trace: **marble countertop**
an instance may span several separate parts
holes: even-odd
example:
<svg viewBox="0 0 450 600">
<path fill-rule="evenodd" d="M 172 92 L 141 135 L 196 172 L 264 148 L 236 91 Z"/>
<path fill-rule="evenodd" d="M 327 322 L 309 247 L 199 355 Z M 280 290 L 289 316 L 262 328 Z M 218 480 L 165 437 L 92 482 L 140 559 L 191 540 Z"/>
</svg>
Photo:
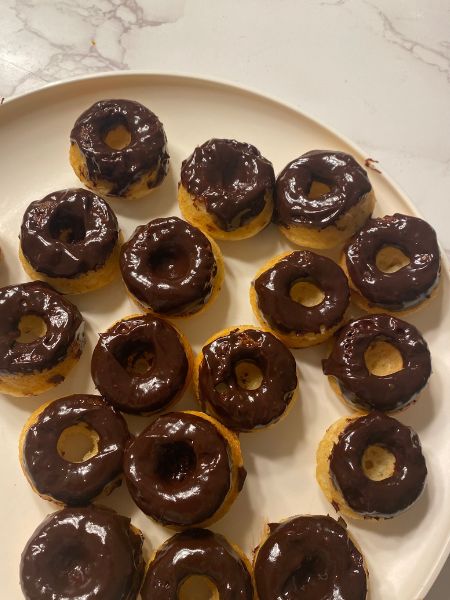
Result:
<svg viewBox="0 0 450 600">
<path fill-rule="evenodd" d="M 446 253 L 450 256 L 450 82 L 450 3 L 440 0 L 277 0 L 116 0 L 0 0 L 0 97 L 10 97 L 61 79 L 97 72 L 128 69 L 195 74 L 223 79 L 248 86 L 288 102 L 336 129 L 361 146 L 399 184 L 425 217 L 436 229 Z M 447 600 L 450 583 L 450 566 L 448 562 L 426 600 Z"/>
</svg>

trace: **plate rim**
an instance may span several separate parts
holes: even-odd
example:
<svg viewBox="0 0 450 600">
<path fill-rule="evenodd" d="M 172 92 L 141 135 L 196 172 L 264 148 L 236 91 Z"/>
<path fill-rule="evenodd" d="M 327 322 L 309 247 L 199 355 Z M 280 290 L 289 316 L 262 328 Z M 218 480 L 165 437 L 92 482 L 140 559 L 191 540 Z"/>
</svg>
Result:
<svg viewBox="0 0 450 600">
<path fill-rule="evenodd" d="M 252 86 L 244 85 L 227 79 L 200 75 L 196 73 L 185 73 L 174 71 L 142 70 L 129 70 L 102 71 L 66 78 L 56 81 L 49 82 L 37 88 L 10 97 L 6 97 L 0 106 L 0 118 L 2 113 L 1 108 L 13 104 L 26 100 L 30 97 L 53 91 L 57 93 L 59 88 L 74 86 L 78 83 L 93 80 L 147 78 L 153 79 L 172 80 L 179 85 L 183 83 L 193 85 L 209 85 L 219 89 L 230 90 L 235 93 L 242 93 L 248 96 L 252 96 L 260 101 L 269 102 L 294 113 L 300 117 L 327 131 L 344 142 L 356 153 L 362 156 L 368 155 L 361 147 L 349 138 L 321 119 L 316 117 L 279 97 L 261 91 Z M 447 534 L 447 541 L 437 558 L 434 568 L 418 591 L 418 597 L 425 597 L 436 580 L 450 554 L 450 529 Z M 423 218 L 420 212 L 402 189 L 389 174 L 383 171 L 379 173 L 400 197 L 412 215 Z M 450 262 L 441 244 L 439 243 L 441 254 L 441 268 L 450 279 Z"/>
</svg>

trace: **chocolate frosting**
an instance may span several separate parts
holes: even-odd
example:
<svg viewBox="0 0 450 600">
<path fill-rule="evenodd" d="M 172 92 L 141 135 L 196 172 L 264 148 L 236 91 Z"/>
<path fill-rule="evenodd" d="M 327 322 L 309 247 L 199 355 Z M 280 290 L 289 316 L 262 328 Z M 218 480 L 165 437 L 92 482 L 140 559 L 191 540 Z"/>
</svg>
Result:
<svg viewBox="0 0 450 600">
<path fill-rule="evenodd" d="M 324 374 L 335 377 L 346 399 L 356 405 L 364 408 L 385 411 L 397 410 L 409 404 L 426 384 L 431 372 L 431 357 L 426 342 L 414 326 L 392 316 L 384 314 L 377 314 L 362 317 L 349 322 L 335 334 L 334 345 L 329 357 L 322 361 Z M 385 376 L 377 376 L 369 372 L 366 365 L 364 355 L 369 346 L 376 341 L 386 341 L 399 350 L 403 360 L 403 368 L 399 371 Z"/>
<path fill-rule="evenodd" d="M 259 308 L 267 322 L 273 327 L 282 332 L 296 332 L 300 334 L 309 332 L 320 333 L 323 327 L 329 328 L 338 324 L 342 319 L 349 302 L 349 290 L 346 276 L 340 267 L 330 259 L 312 252 L 299 250 L 293 252 L 282 258 L 274 265 L 260 275 L 253 283 L 257 296 Z M 308 307 L 293 300 L 290 296 L 291 287 L 300 280 L 310 281 L 319 287 L 325 296 L 322 302 L 316 306 Z"/>
<path fill-rule="evenodd" d="M 112 510 L 93 507 L 84 508 L 66 508 L 47 517 L 34 533 L 23 551 L 20 569 L 21 586 L 26 600 L 136 600 L 144 572 L 144 564 L 142 554 L 143 537 L 141 533 L 130 526 L 130 519 L 117 514 Z"/>
<path fill-rule="evenodd" d="M 199 370 L 199 392 L 203 409 L 210 405 L 214 411 L 214 415 L 227 426 L 238 431 L 244 431 L 267 425 L 277 420 L 283 414 L 290 402 L 297 385 L 296 364 L 294 357 L 284 344 L 270 333 L 253 329 L 242 330 L 234 329 L 227 335 L 218 338 L 203 348 L 203 357 Z M 263 378 L 261 385 L 257 389 L 249 390 L 239 386 L 235 373 L 235 366 L 243 360 L 254 362 L 262 372 Z"/>
<path fill-rule="evenodd" d="M 197 311 L 206 303 L 211 294 L 217 267 L 212 247 L 207 237 L 197 228 L 177 217 L 169 217 L 154 220 L 137 228 L 129 241 L 122 246 L 120 264 L 123 279 L 129 291 L 143 304 L 155 312 L 170 315 L 186 315 Z"/>
<path fill-rule="evenodd" d="M 343 152 L 322 150 L 313 150 L 292 161 L 282 170 L 277 179 L 275 191 L 275 200 L 274 221 L 286 227 L 298 225 L 308 226 L 321 229 L 334 224 L 366 195 L 372 188 L 366 172 L 356 161 L 352 156 Z M 308 197 L 312 184 L 315 180 L 328 186 L 330 190 L 319 197 L 312 199 Z"/>
<path fill-rule="evenodd" d="M 73 278 L 102 267 L 110 256 L 118 240 L 119 233 L 117 220 L 112 210 L 103 199 L 89 191 L 82 189 L 68 189 L 52 193 L 40 200 L 32 202 L 26 210 L 22 221 L 20 238 L 22 251 L 27 260 L 36 271 L 54 277 Z"/>
<path fill-rule="evenodd" d="M 126 423 L 122 416 L 103 401 L 102 397 L 91 395 L 73 395 L 53 401 L 41 412 L 37 420 L 27 431 L 23 446 L 23 464 L 28 475 L 39 494 L 47 495 L 67 505 L 74 506 L 88 504 L 100 494 L 107 485 L 114 481 L 121 475 L 124 449 L 129 439 L 129 434 Z M 81 462 L 70 462 L 60 455 L 57 448 L 59 437 L 68 428 L 80 424 L 98 434 L 98 451 L 93 457 Z"/>
<path fill-rule="evenodd" d="M 59 362 L 65 359 L 72 344 L 76 342 L 78 346 L 77 350 L 80 354 L 84 343 L 84 324 L 83 319 L 77 307 L 47 284 L 40 281 L 36 281 L 9 286 L 0 289 L 0 373 L 12 374 L 31 373 L 52 368 Z M 41 337 L 29 343 L 16 342 L 20 334 L 19 325 L 21 318 L 26 315 L 34 315 L 43 319 L 47 328 L 46 333 Z"/>
<path fill-rule="evenodd" d="M 369 302 L 394 311 L 414 306 L 424 300 L 438 281 L 440 270 L 440 254 L 435 232 L 431 226 L 421 219 L 396 213 L 391 216 L 369 220 L 365 226 L 350 241 L 345 250 L 346 265 L 352 281 L 358 290 Z M 403 251 L 410 261 L 408 265 L 393 273 L 381 272 L 376 265 L 377 254 L 384 246 L 394 246 Z"/>
<path fill-rule="evenodd" d="M 222 535 L 203 529 L 192 529 L 173 536 L 160 547 L 150 563 L 141 592 L 142 600 L 178 600 L 179 596 L 178 591 L 185 579 L 194 575 L 207 577 L 217 586 L 219 600 L 250 600 L 254 598 L 251 576 L 244 562 L 237 552 Z"/>
<path fill-rule="evenodd" d="M 90 178 L 94 184 L 100 180 L 106 180 L 114 185 L 108 194 L 115 195 L 124 195 L 130 186 L 153 169 L 157 169 L 157 179 L 148 187 L 154 187 L 160 183 L 167 173 L 169 165 L 169 157 L 166 146 L 167 141 L 163 126 L 155 114 L 144 106 L 135 101 L 110 99 L 97 102 L 81 114 L 75 123 L 70 135 L 71 143 L 76 144 L 84 157 Z M 131 140 L 129 145 L 121 149 L 115 149 L 107 145 L 104 140 L 109 130 L 122 125 L 130 132 Z"/>
<path fill-rule="evenodd" d="M 259 600 L 319 600 L 365 600 L 367 593 L 367 581 L 363 557 L 347 534 L 346 529 L 329 516 L 298 516 L 278 524 L 269 524 L 270 534 L 257 553 L 254 570 L 255 585 Z"/>
<path fill-rule="evenodd" d="M 212 516 L 223 503 L 229 491 L 231 483 L 231 468 L 227 442 L 212 423 L 196 415 L 180 412 L 173 412 L 161 416 L 139 434 L 125 452 L 124 472 L 131 496 L 144 513 L 165 525 L 190 526 L 200 523 Z"/>
<path fill-rule="evenodd" d="M 424 487 L 427 470 L 419 439 L 415 432 L 395 419 L 379 412 L 373 412 L 351 421 L 339 437 L 338 442 L 334 445 L 330 458 L 330 473 L 334 484 L 352 509 L 362 515 L 374 517 L 391 517 L 409 507 L 420 495 Z M 368 446 L 382 446 L 395 456 L 395 466 L 393 475 L 380 481 L 371 480 L 364 474 L 362 464 L 363 455 Z"/>
<path fill-rule="evenodd" d="M 184 387 L 189 370 L 185 349 L 178 333 L 172 325 L 166 321 L 150 315 L 142 315 L 128 318 L 118 322 L 100 336 L 93 353 L 91 367 L 92 377 L 97 388 L 107 401 L 122 411 L 130 413 L 148 413 L 160 410 L 168 405 Z M 148 368 L 143 372 L 133 370 L 133 363 L 143 355 L 147 356 Z"/>
<path fill-rule="evenodd" d="M 273 190 L 275 178 L 272 164 L 252 145 L 228 139 L 211 139 L 195 149 L 193 153 L 182 163 L 181 182 L 188 192 L 200 200 L 206 211 L 212 215 L 220 228 L 226 231 L 231 231 L 243 226 L 262 211 L 265 205 L 265 195 Z"/>
</svg>

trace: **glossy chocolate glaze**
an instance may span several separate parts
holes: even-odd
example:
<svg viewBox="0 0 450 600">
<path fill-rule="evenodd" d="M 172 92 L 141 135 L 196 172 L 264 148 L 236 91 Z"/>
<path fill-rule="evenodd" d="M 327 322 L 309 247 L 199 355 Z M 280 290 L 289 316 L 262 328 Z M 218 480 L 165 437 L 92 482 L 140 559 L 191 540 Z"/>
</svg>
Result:
<svg viewBox="0 0 450 600">
<path fill-rule="evenodd" d="M 9 286 L 0 289 L 0 373 L 11 374 L 24 374 L 49 369 L 66 358 L 69 349 L 74 342 L 78 344 L 77 351 L 81 354 L 84 343 L 84 321 L 77 307 L 65 297 L 59 294 L 49 285 L 40 281 L 36 281 Z M 43 337 L 38 338 L 30 343 L 21 343 L 16 341 L 20 334 L 19 326 L 20 320 L 24 315 L 34 315 L 42 318 L 46 325 L 47 330 Z"/>
<path fill-rule="evenodd" d="M 393 411 L 406 406 L 426 384 L 431 372 L 431 357 L 426 342 L 414 326 L 392 316 L 384 314 L 377 314 L 362 317 L 351 321 L 342 328 L 335 335 L 334 345 L 329 357 L 322 361 L 324 374 L 335 377 L 346 399 L 351 402 L 368 410 Z M 364 355 L 369 346 L 376 341 L 385 341 L 399 350 L 403 360 L 403 368 L 399 371 L 385 376 L 377 376 L 369 372 L 366 365 Z"/>
<path fill-rule="evenodd" d="M 254 568 L 256 591 L 260 600 L 319 600 L 365 600 L 367 593 L 367 582 L 363 557 L 348 536 L 345 528 L 329 516 L 298 516 L 281 523 L 269 525 L 270 535 L 258 550 Z"/>
<path fill-rule="evenodd" d="M 265 195 L 273 190 L 275 178 L 272 164 L 252 145 L 228 139 L 211 139 L 195 149 L 193 153 L 182 163 L 181 176 L 181 183 L 189 193 L 200 199 L 207 212 L 213 215 L 219 227 L 225 231 L 231 231 L 243 226 L 262 211 L 265 205 Z"/>
<path fill-rule="evenodd" d="M 66 508 L 48 516 L 36 530 L 23 551 L 20 569 L 21 586 L 26 600 L 136 600 L 144 572 L 144 564 L 142 554 L 143 536 L 139 531 L 130 529 L 130 519 L 120 515 L 111 510 L 92 507 L 83 508 Z"/>
<path fill-rule="evenodd" d="M 155 114 L 138 102 L 120 99 L 100 100 L 82 113 L 75 123 L 70 135 L 71 143 L 77 145 L 86 162 L 89 178 L 93 184 L 100 180 L 105 180 L 113 184 L 110 195 L 124 195 L 130 186 L 152 170 L 157 169 L 157 176 L 151 187 L 157 186 L 166 175 L 169 165 L 169 156 L 167 152 L 167 141 L 163 126 Z M 129 145 L 121 149 L 114 149 L 105 143 L 104 138 L 110 130 L 122 125 L 130 132 L 131 140 Z"/>
<path fill-rule="evenodd" d="M 199 392 L 203 409 L 211 406 L 216 417 L 228 427 L 240 431 L 244 431 L 267 425 L 277 420 L 283 414 L 290 402 L 297 386 L 296 363 L 293 356 L 283 343 L 270 333 L 253 329 L 240 330 L 234 329 L 227 335 L 218 338 L 203 348 L 203 357 L 199 370 Z M 235 372 L 236 365 L 243 360 L 254 362 L 261 370 L 263 377 L 261 385 L 255 390 L 243 389 L 238 383 Z"/>
<path fill-rule="evenodd" d="M 129 432 L 125 421 L 122 416 L 106 403 L 101 397 L 92 395 L 73 395 L 53 401 L 41 412 L 37 420 L 28 430 L 25 436 L 23 446 L 23 465 L 33 485 L 40 494 L 48 496 L 69 506 L 86 505 L 98 496 L 108 484 L 112 483 L 121 475 L 124 449 L 129 439 Z M 60 455 L 57 448 L 59 438 L 65 429 L 80 424 L 97 433 L 98 437 L 98 453 L 84 462 L 69 462 Z"/>
<path fill-rule="evenodd" d="M 124 472 L 129 490 L 134 500 L 144 513 L 165 525 L 191 526 L 202 522 L 212 516 L 220 507 L 228 494 L 231 483 L 231 468 L 227 442 L 210 422 L 196 415 L 179 412 L 173 412 L 161 416 L 139 434 L 125 451 Z"/>
<path fill-rule="evenodd" d="M 435 232 L 431 226 L 421 219 L 396 213 L 394 215 L 370 220 L 349 242 L 344 252 L 348 272 L 355 287 L 368 302 L 392 310 L 401 310 L 415 305 L 424 300 L 438 281 L 440 270 L 440 254 Z M 383 273 L 376 265 L 376 256 L 384 246 L 393 246 L 399 248 L 410 259 L 410 263 L 394 273 Z"/>
<path fill-rule="evenodd" d="M 337 151 L 313 150 L 292 161 L 282 170 L 277 179 L 275 191 L 275 200 L 274 221 L 286 227 L 298 225 L 309 226 L 321 229 L 334 224 L 366 195 L 372 188 L 366 172 L 351 155 Z M 313 200 L 308 197 L 313 181 L 317 181 L 328 186 L 330 191 Z"/>
<path fill-rule="evenodd" d="M 178 600 L 179 596 L 178 591 L 185 579 L 194 575 L 208 577 L 216 586 L 220 600 L 250 600 L 254 598 L 251 576 L 243 560 L 222 535 L 203 529 L 191 529 L 174 536 L 164 543 L 157 551 L 149 566 L 141 593 L 142 600 Z"/>
<path fill-rule="evenodd" d="M 207 302 L 212 291 L 214 279 L 218 271 L 212 247 L 207 237 L 197 228 L 177 217 L 169 217 L 154 220 L 137 228 L 130 239 L 122 246 L 120 264 L 123 279 L 128 289 L 142 304 L 155 312 L 168 315 L 175 314 L 189 314 L 197 311 Z"/>
<path fill-rule="evenodd" d="M 340 435 L 338 442 L 334 445 L 330 458 L 330 474 L 334 484 L 341 493 L 347 503 L 354 511 L 366 516 L 377 517 L 391 517 L 409 507 L 421 494 L 426 480 L 427 470 L 419 439 L 415 432 L 395 419 L 379 412 L 373 412 L 351 421 Z M 371 480 L 363 473 L 362 460 L 364 452 L 368 446 L 381 446 L 395 456 L 395 467 L 393 475 L 380 481 Z"/>
<path fill-rule="evenodd" d="M 151 413 L 165 408 L 183 388 L 189 371 L 189 366 L 184 347 L 179 335 L 172 325 L 166 321 L 150 315 L 140 315 L 119 321 L 104 333 L 100 334 L 99 339 L 93 353 L 91 367 L 92 377 L 97 388 L 107 401 L 120 410 L 130 413 Z M 143 355 L 147 357 L 149 367 L 143 372 L 133 370 L 133 363 Z"/>
<path fill-rule="evenodd" d="M 81 189 L 68 189 L 52 193 L 40 200 L 32 202 L 26 210 L 22 221 L 20 238 L 22 251 L 27 260 L 36 271 L 54 277 L 73 278 L 102 267 L 110 256 L 118 240 L 119 231 L 117 220 L 112 210 L 103 199 L 87 190 Z M 65 233 L 67 238 L 60 239 Z"/>
<path fill-rule="evenodd" d="M 273 266 L 257 277 L 253 284 L 257 295 L 259 309 L 268 323 L 273 327 L 283 332 L 314 333 L 320 333 L 323 327 L 329 328 L 338 324 L 342 319 L 349 302 L 349 290 L 346 276 L 340 267 L 330 259 L 312 252 L 299 250 L 291 253 L 281 259 Z M 322 290 L 325 296 L 320 304 L 310 307 L 305 306 L 291 299 L 290 294 L 291 287 L 300 280 L 310 281 Z"/>
</svg>

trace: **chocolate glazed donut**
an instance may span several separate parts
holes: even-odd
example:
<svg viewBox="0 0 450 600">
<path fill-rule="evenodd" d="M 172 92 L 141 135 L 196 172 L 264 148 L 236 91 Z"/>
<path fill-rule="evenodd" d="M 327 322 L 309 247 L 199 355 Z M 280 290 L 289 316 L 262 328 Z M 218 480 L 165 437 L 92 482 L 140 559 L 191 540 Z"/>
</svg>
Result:
<svg viewBox="0 0 450 600">
<path fill-rule="evenodd" d="M 111 184 L 110 195 L 124 195 L 130 186 L 151 170 L 157 169 L 156 177 L 150 187 L 158 185 L 166 175 L 169 164 L 169 156 L 166 149 L 167 140 L 163 127 L 156 115 L 143 105 L 133 101 L 112 99 L 99 101 L 82 113 L 75 123 L 70 135 L 71 144 L 76 144 L 85 160 L 89 178 L 95 184 L 99 180 L 105 180 Z M 122 149 L 113 149 L 104 140 L 107 132 L 121 125 L 128 131 L 131 137 L 130 143 Z"/>
<path fill-rule="evenodd" d="M 202 351 L 203 356 L 199 366 L 199 376 L 198 387 L 200 400 L 203 408 L 210 406 L 215 416 L 228 427 L 238 431 L 246 431 L 265 426 L 278 420 L 289 405 L 297 385 L 296 364 L 293 356 L 283 343 L 270 333 L 249 328 L 238 328 L 230 331 L 228 335 L 218 337 L 204 347 Z M 260 368 L 263 376 L 261 384 L 255 389 L 244 389 L 238 383 L 234 369 L 238 363 L 245 360 L 253 362 Z"/>
<path fill-rule="evenodd" d="M 270 524 L 268 537 L 257 550 L 254 568 L 255 585 L 259 600 L 298 599 L 310 600 L 335 598 L 341 600 L 365 600 L 367 593 L 367 577 L 363 558 L 343 527 L 329 516 L 302 516 L 292 518 L 278 524 Z"/>
<path fill-rule="evenodd" d="M 25 473 L 31 484 L 39 494 L 70 506 L 84 505 L 89 503 L 103 492 L 105 488 L 116 485 L 121 474 L 124 449 L 129 439 L 129 432 L 125 421 L 121 415 L 103 401 L 102 397 L 91 395 L 73 395 L 50 402 L 37 415 L 33 414 L 31 424 L 25 426 L 21 443 L 21 462 Z M 96 437 L 96 453 L 81 462 L 72 462 L 62 456 L 58 450 L 58 441 L 65 430 L 75 426 L 84 427 Z"/>
<path fill-rule="evenodd" d="M 104 333 L 100 334 L 98 342 L 93 353 L 91 367 L 92 377 L 98 390 L 113 406 L 127 413 L 147 414 L 163 409 L 182 392 L 189 376 L 189 363 L 183 342 L 175 328 L 168 322 L 150 315 L 140 315 L 119 321 Z M 139 370 L 139 361 L 144 357 L 143 369 Z"/>
<path fill-rule="evenodd" d="M 118 240 L 119 233 L 117 220 L 112 210 L 103 199 L 87 190 L 81 189 L 69 189 L 52 193 L 42 199 L 31 203 L 26 210 L 22 221 L 20 241 L 23 254 L 35 271 L 52 277 L 73 278 L 102 267 L 111 254 Z"/>
<path fill-rule="evenodd" d="M 318 150 L 314 150 L 306 153 L 288 164 L 278 176 L 275 191 L 275 200 L 274 221 L 286 227 L 297 224 L 301 224 L 321 229 L 333 224 L 341 217 L 365 195 L 371 191 L 372 187 L 366 172 L 353 157 L 343 152 Z M 312 199 L 308 197 L 313 181 L 318 181 L 328 186 L 330 190 L 319 197 Z"/>
<path fill-rule="evenodd" d="M 136 600 L 144 572 L 144 564 L 142 554 L 143 537 L 140 531 L 131 526 L 129 518 L 116 514 L 113 510 L 91 507 L 73 509 L 66 508 L 47 517 L 34 533 L 23 551 L 20 568 L 21 585 L 26 600 L 53 600 L 57 599 L 72 600 Z"/>
<path fill-rule="evenodd" d="M 359 514 L 372 517 L 392 517 L 409 507 L 420 495 L 424 487 L 427 471 L 418 436 L 412 429 L 380 412 L 373 412 L 351 421 L 339 437 L 338 443 L 334 445 L 330 458 L 330 474 L 334 484 L 350 507 Z M 395 461 L 394 473 L 389 477 L 376 482 L 365 475 L 362 465 L 363 452 L 370 446 L 381 446 L 394 455 Z"/>
<path fill-rule="evenodd" d="M 178 592 L 185 579 L 195 575 L 207 577 L 213 582 L 217 589 L 219 600 L 252 600 L 254 596 L 251 576 L 243 559 L 222 535 L 203 529 L 193 529 L 178 534 L 169 539 L 157 551 L 154 557 L 150 562 L 141 592 L 142 600 L 178 600 L 179 596 Z"/>
<path fill-rule="evenodd" d="M 426 384 L 431 373 L 431 357 L 426 342 L 414 326 L 392 316 L 383 314 L 365 316 L 353 320 L 339 330 L 335 337 L 334 345 L 329 357 L 322 361 L 324 373 L 335 378 L 346 400 L 362 408 L 386 411 L 395 411 L 408 405 Z M 402 370 L 383 376 L 377 376 L 369 372 L 365 363 L 364 355 L 371 344 L 380 340 L 387 341 L 400 351 L 403 361 Z"/>
<path fill-rule="evenodd" d="M 195 149 L 191 156 L 183 161 L 181 171 L 181 183 L 189 193 L 202 200 L 208 213 L 213 215 L 222 230 L 231 231 L 241 227 L 262 211 L 265 205 L 265 194 L 273 190 L 275 179 L 272 164 L 252 145 L 234 140 L 224 139 L 211 139 Z"/>
<path fill-rule="evenodd" d="M 419 304 L 429 295 L 439 280 L 440 268 L 440 254 L 435 232 L 429 224 L 419 218 L 398 214 L 381 218 L 371 219 L 349 243 L 344 251 L 346 265 L 353 285 L 370 304 L 394 311 L 400 311 Z M 395 272 L 383 272 L 376 266 L 376 258 L 379 251 L 386 246 L 396 247 L 403 251 L 411 262 Z"/>
</svg>

